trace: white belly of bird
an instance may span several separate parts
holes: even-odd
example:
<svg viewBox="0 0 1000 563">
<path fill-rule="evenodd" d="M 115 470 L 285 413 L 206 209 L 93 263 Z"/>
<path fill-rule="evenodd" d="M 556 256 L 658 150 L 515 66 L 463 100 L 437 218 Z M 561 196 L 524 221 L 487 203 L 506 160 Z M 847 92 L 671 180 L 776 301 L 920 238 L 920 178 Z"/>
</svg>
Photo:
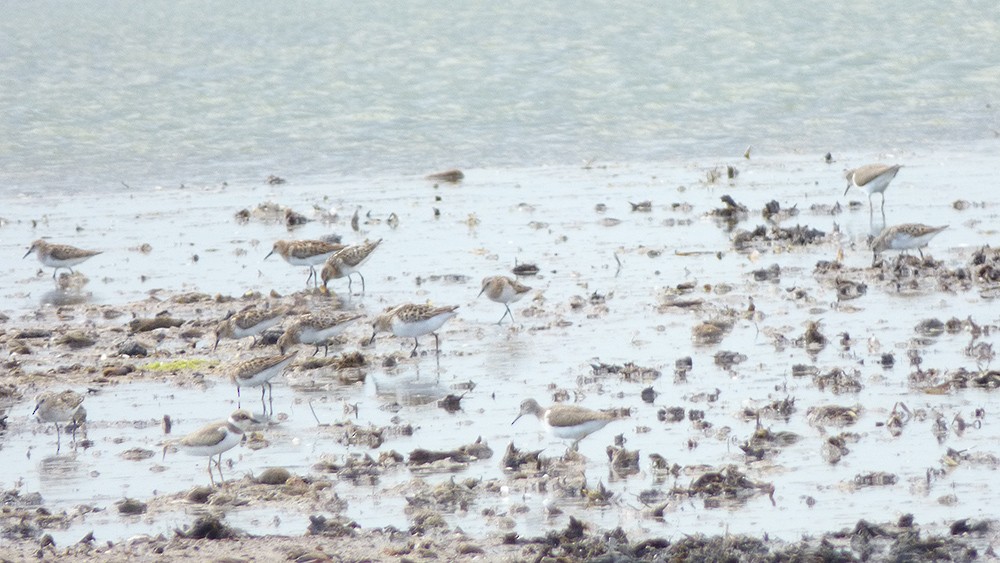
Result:
<svg viewBox="0 0 1000 563">
<path fill-rule="evenodd" d="M 392 333 L 398 337 L 408 337 L 413 338 L 433 332 L 440 328 L 446 321 L 458 314 L 453 311 L 447 313 L 443 313 L 427 319 L 409 323 L 405 323 L 394 317 L 392 323 Z"/>
<path fill-rule="evenodd" d="M 294 359 L 292 357 L 273 366 L 251 375 L 245 377 L 241 376 L 237 378 L 237 385 L 241 387 L 252 387 L 261 386 L 277 375 Z"/>
<path fill-rule="evenodd" d="M 343 323 L 332 327 L 321 329 L 303 327 L 299 333 L 299 342 L 305 344 L 316 344 L 325 342 L 331 338 L 337 336 L 346 329 L 347 324 Z"/>
<path fill-rule="evenodd" d="M 899 233 L 890 241 L 889 248 L 896 250 L 907 250 L 919 248 L 926 246 L 929 242 L 937 233 L 933 233 L 919 236 L 911 236 L 904 233 Z"/>
<path fill-rule="evenodd" d="M 883 193 L 891 181 L 894 177 L 894 175 L 884 174 L 872 180 L 864 186 L 859 186 L 860 189 L 870 196 L 875 193 Z"/>
<path fill-rule="evenodd" d="M 518 294 L 511 285 L 505 285 L 497 298 L 492 300 L 501 303 L 511 303 L 520 300 L 527 292 Z"/>
<path fill-rule="evenodd" d="M 280 323 L 282 319 L 280 315 L 257 324 L 249 328 L 245 329 L 235 325 L 233 327 L 233 334 L 235 339 L 240 339 L 251 336 L 255 336 L 272 327 Z"/>
<path fill-rule="evenodd" d="M 222 440 L 214 444 L 196 445 L 183 445 L 182 449 L 187 455 L 204 456 L 213 456 L 229 450 L 239 444 L 242 438 L 242 434 L 238 434 L 227 430 Z"/>
<path fill-rule="evenodd" d="M 335 252 L 331 252 L 304 258 L 301 258 L 293 256 L 289 256 L 286 260 L 289 264 L 297 266 L 314 266 L 322 264 Z"/>
<path fill-rule="evenodd" d="M 89 258 L 89 256 L 76 258 L 64 259 L 57 259 L 43 254 L 40 260 L 42 264 L 48 267 L 59 268 L 71 268 L 83 262 Z"/>
<path fill-rule="evenodd" d="M 592 420 L 571 426 L 559 427 L 550 425 L 547 420 L 543 422 L 543 426 L 554 436 L 561 439 L 565 439 L 578 440 L 602 428 L 608 424 L 611 420 Z"/>
<path fill-rule="evenodd" d="M 58 423 L 71 421 L 76 413 L 81 408 L 81 404 L 71 408 L 55 406 L 57 407 L 44 407 L 39 409 L 36 414 L 37 418 L 43 422 L 47 422 Z"/>
</svg>

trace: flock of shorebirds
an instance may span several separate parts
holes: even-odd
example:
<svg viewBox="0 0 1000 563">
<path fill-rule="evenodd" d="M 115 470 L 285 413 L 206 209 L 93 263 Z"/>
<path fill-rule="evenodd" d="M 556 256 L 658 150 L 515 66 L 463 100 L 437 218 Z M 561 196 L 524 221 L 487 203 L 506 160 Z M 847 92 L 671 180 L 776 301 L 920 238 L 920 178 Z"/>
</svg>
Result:
<svg viewBox="0 0 1000 563">
<path fill-rule="evenodd" d="M 291 348 L 298 343 L 315 345 L 314 355 L 362 315 L 348 312 L 320 311 L 300 315 L 286 328 L 278 341 L 279 354 L 239 361 L 229 367 L 229 376 L 237 388 L 238 398 L 242 387 L 260 387 L 262 404 L 266 417 L 265 388 L 271 392 L 270 380 L 284 371 L 299 353 Z M 354 245 L 346 245 L 318 240 L 278 240 L 265 259 L 276 253 L 290 264 L 310 268 L 306 283 L 313 282 L 317 288 L 321 278 L 324 292 L 329 281 L 347 277 L 349 292 L 352 286 L 351 275 L 358 274 L 364 293 L 365 281 L 360 269 L 381 243 L 381 239 Z M 434 334 L 435 352 L 439 354 L 440 344 L 436 331 L 457 314 L 458 306 L 440 306 L 406 303 L 385 310 L 372 319 L 371 343 L 381 331 L 398 337 L 415 339 L 411 357 L 416 356 L 420 336 Z M 526 414 L 537 417 L 545 430 L 557 438 L 578 441 L 615 420 L 614 415 L 573 405 L 558 404 L 545 408 L 532 398 L 522 402 L 516 421 Z M 239 444 L 249 425 L 261 421 L 240 407 L 225 420 L 209 424 L 177 441 L 176 445 L 191 455 L 208 456 L 210 481 L 215 484 L 212 468 L 213 461 L 221 477 L 221 454 Z M 249 309 L 232 315 L 220 321 L 214 332 L 214 350 L 223 338 L 240 339 L 258 336 L 283 321 L 289 311 L 283 307 Z M 56 424 L 58 453 L 60 423 L 71 425 L 74 432 L 86 419 L 82 395 L 74 391 L 41 393 L 36 399 L 35 415 L 42 421 Z M 884 250 L 919 250 L 947 226 L 936 227 L 914 223 L 907 223 L 886 228 L 871 241 L 875 261 Z M 900 169 L 900 165 L 869 164 L 846 172 L 847 192 L 853 187 L 866 192 L 873 212 L 872 197 L 876 192 L 882 195 L 882 210 L 884 215 L 885 191 Z M 69 269 L 100 253 L 37 239 L 23 257 L 35 252 L 42 265 L 54 268 L 53 277 L 60 268 Z M 514 318 L 509 305 L 527 295 L 531 288 L 510 277 L 492 276 L 483 279 L 479 295 L 504 305 L 505 311 L 498 324 L 507 317 Z"/>
<path fill-rule="evenodd" d="M 364 315 L 338 311 L 315 311 L 297 316 L 287 327 L 277 342 L 280 354 L 256 357 L 232 363 L 227 369 L 230 379 L 236 385 L 238 400 L 243 387 L 260 387 L 264 415 L 273 410 L 272 379 L 285 371 L 299 353 L 292 347 L 298 344 L 315 345 L 314 356 L 322 345 L 327 353 L 330 340 Z M 381 239 L 354 245 L 347 245 L 319 240 L 278 240 L 264 260 L 277 253 L 290 265 L 310 268 L 306 283 L 312 282 L 327 293 L 329 281 L 347 277 L 350 292 L 354 273 L 360 278 L 364 293 L 365 283 L 361 268 L 381 243 Z M 436 331 L 457 314 L 458 306 L 440 306 L 406 303 L 388 309 L 375 316 L 371 324 L 373 330 L 369 343 L 382 331 L 398 337 L 415 339 L 410 357 L 416 356 L 420 337 L 432 333 L 435 338 L 435 352 L 440 353 L 440 343 Z M 239 443 L 248 426 L 261 421 L 240 407 L 226 420 L 212 423 L 174 442 L 184 451 L 194 455 L 209 456 L 209 476 L 214 485 L 213 462 L 221 475 L 221 454 Z M 213 333 L 213 351 L 222 339 L 258 338 L 264 331 L 280 324 L 290 312 L 286 307 L 252 308 L 231 315 L 219 322 Z M 57 453 L 60 447 L 60 422 L 75 430 L 86 420 L 82 394 L 69 390 L 60 393 L 43 393 L 36 397 L 35 414 L 40 421 L 55 423 L 57 435 Z M 24 257 L 34 252 L 43 265 L 54 268 L 53 277 L 60 268 L 69 270 L 101 252 L 38 240 L 33 243 Z M 508 317 L 514 320 L 509 304 L 526 296 L 531 288 L 510 277 L 492 276 L 483 279 L 480 294 L 505 306 L 505 311 L 498 324 Z"/>
</svg>

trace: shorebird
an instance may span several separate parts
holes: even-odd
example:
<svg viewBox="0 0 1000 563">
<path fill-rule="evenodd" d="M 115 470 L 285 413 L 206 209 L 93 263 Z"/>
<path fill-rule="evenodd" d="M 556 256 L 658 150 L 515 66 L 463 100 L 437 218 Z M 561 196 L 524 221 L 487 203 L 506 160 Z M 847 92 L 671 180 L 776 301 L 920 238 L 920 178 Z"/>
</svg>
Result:
<svg viewBox="0 0 1000 563">
<path fill-rule="evenodd" d="M 212 465 L 214 460 L 221 479 L 224 484 L 224 478 L 221 471 L 221 455 L 239 444 L 250 424 L 258 422 L 249 412 L 240 409 L 233 412 L 227 420 L 222 420 L 208 424 L 200 429 L 181 438 L 177 443 L 184 452 L 190 455 L 201 456 L 209 456 L 208 469 L 212 485 L 215 486 L 214 476 L 212 472 Z M 163 452 L 165 457 L 167 446 L 166 445 Z M 217 462 L 213 459 L 218 454 Z"/>
<path fill-rule="evenodd" d="M 229 369 L 229 375 L 232 382 L 236 385 L 238 394 L 238 407 L 241 387 L 261 387 L 262 394 L 261 399 L 265 414 L 268 406 L 264 403 L 265 385 L 270 393 L 272 389 L 271 379 L 284 371 L 298 353 L 296 352 L 274 356 L 263 356 L 235 363 Z M 273 395 L 269 395 L 272 414 L 273 412 Z"/>
<path fill-rule="evenodd" d="M 288 348 L 297 343 L 315 345 L 314 357 L 317 353 L 321 344 L 325 347 L 324 357 L 328 354 L 329 340 L 343 332 L 352 321 L 359 319 L 363 315 L 352 313 L 322 313 L 311 313 L 301 316 L 288 327 L 278 341 L 279 352 L 284 354 Z"/>
<path fill-rule="evenodd" d="M 457 315 L 458 306 L 446 306 L 438 307 L 422 304 L 403 304 L 386 310 L 375 318 L 373 322 L 373 333 L 369 343 L 373 342 L 378 332 L 390 332 L 395 336 L 408 338 L 412 336 L 416 342 L 410 356 L 415 358 L 418 345 L 418 337 L 430 333 L 434 334 L 437 352 L 439 353 L 439 339 L 436 331 L 448 320 Z"/>
<path fill-rule="evenodd" d="M 53 277 L 54 279 L 59 268 L 64 268 L 73 273 L 72 267 L 77 265 L 102 252 L 79 249 L 70 245 L 52 244 L 40 239 L 33 242 L 31 246 L 23 258 L 27 258 L 32 252 L 36 252 L 38 260 L 45 266 L 54 268 Z"/>
<path fill-rule="evenodd" d="M 884 214 L 885 192 L 889 184 L 899 171 L 902 165 L 868 164 L 855 169 L 846 171 L 845 176 L 848 182 L 844 195 L 846 196 L 851 187 L 855 187 L 865 192 L 869 196 L 870 211 L 873 210 L 871 197 L 875 193 L 880 193 L 882 197 L 881 209 Z"/>
<path fill-rule="evenodd" d="M 74 443 L 77 429 L 86 419 L 86 411 L 82 404 L 85 396 L 72 390 L 66 390 L 61 392 L 47 392 L 37 395 L 35 399 L 36 404 L 32 414 L 36 416 L 41 422 L 54 423 L 57 436 L 57 454 L 61 449 L 61 435 L 60 423 L 72 422 L 73 426 L 72 434 Z"/>
<path fill-rule="evenodd" d="M 365 281 L 359 267 L 367 260 L 383 240 L 379 239 L 375 241 L 366 241 L 360 244 L 349 246 L 333 254 L 327 259 L 321 272 L 324 290 L 326 290 L 328 281 L 344 277 L 348 278 L 350 293 L 351 289 L 351 275 L 357 273 L 361 279 L 362 285 L 362 293 L 365 293 Z"/>
<path fill-rule="evenodd" d="M 310 272 L 307 283 L 315 278 L 315 284 L 318 288 L 318 279 L 315 266 L 324 263 L 330 256 L 346 247 L 345 245 L 317 240 L 298 240 L 294 241 L 278 240 L 274 244 L 270 253 L 263 259 L 266 259 L 276 252 L 289 264 L 297 266 L 309 266 Z"/>
<path fill-rule="evenodd" d="M 248 309 L 229 316 L 218 324 L 214 332 L 214 345 L 213 350 L 217 349 L 220 340 L 224 338 L 241 339 L 251 335 L 255 346 L 257 342 L 256 336 L 281 322 L 288 309 L 284 307 L 276 307 L 268 309 Z"/>
<path fill-rule="evenodd" d="M 886 250 L 906 250 L 917 249 L 923 260 L 923 256 L 921 248 L 927 245 L 931 239 L 948 227 L 948 225 L 937 227 L 914 223 L 907 223 L 886 228 L 872 241 L 871 246 L 873 253 L 873 266 L 877 260 L 879 255 Z"/>
<path fill-rule="evenodd" d="M 597 411 L 574 405 L 557 404 L 547 408 L 541 407 L 535 399 L 525 399 L 520 406 L 520 414 L 513 420 L 512 425 L 524 415 L 533 415 L 537 417 L 544 429 L 557 438 L 573 440 L 573 446 L 590 434 L 604 427 L 617 417 L 605 412 Z"/>
<path fill-rule="evenodd" d="M 506 311 L 497 324 L 501 324 L 503 319 L 509 315 L 513 323 L 514 322 L 512 313 L 509 307 L 509 303 L 518 301 L 526 295 L 532 289 L 522 284 L 517 280 L 503 276 L 491 276 L 483 279 L 481 293 L 476 297 L 486 294 L 489 299 L 495 302 L 501 303 L 505 305 Z"/>
</svg>

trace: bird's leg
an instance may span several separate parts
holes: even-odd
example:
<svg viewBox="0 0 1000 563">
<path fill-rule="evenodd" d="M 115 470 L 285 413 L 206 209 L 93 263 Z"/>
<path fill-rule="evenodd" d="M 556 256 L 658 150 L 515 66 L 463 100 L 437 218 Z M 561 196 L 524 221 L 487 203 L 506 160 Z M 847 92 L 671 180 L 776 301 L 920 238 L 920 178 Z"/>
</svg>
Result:
<svg viewBox="0 0 1000 563">
<path fill-rule="evenodd" d="M 415 344 L 411 352 L 411 353 L 410 357 L 414 357 L 418 356 L 416 351 L 418 346 L 418 339 L 414 336 Z"/>
<path fill-rule="evenodd" d="M 349 289 L 348 293 L 350 296 L 352 289 L 352 282 L 351 277 L 352 276 L 348 275 L 348 279 Z"/>
<path fill-rule="evenodd" d="M 57 440 L 57 454 L 59 453 L 61 446 L 61 431 L 59 426 L 58 423 L 54 423 L 56 428 Z"/>
<path fill-rule="evenodd" d="M 436 354 L 440 355 L 439 337 L 436 332 L 433 334 L 435 338 L 435 348 Z"/>
<path fill-rule="evenodd" d="M 214 456 L 209 456 L 208 465 L 208 471 L 210 478 L 211 485 L 214 487 L 216 486 L 214 479 L 214 475 L 212 472 L 212 465 L 214 458 Z"/>
<path fill-rule="evenodd" d="M 316 345 L 315 343 L 315 349 L 313 354 L 311 355 L 314 357 L 318 354 L 319 346 L 318 342 Z"/>
<path fill-rule="evenodd" d="M 269 381 L 267 385 L 268 386 L 268 390 L 269 404 L 271 411 L 272 417 L 274 413 L 273 410 L 273 390 L 272 385 Z M 263 389 L 262 387 L 262 391 L 263 393 Z"/>
<path fill-rule="evenodd" d="M 365 292 L 365 281 L 363 275 L 360 273 L 362 272 L 358 272 L 359 277 L 361 278 L 362 284 L 362 294 L 366 293 Z"/>
<path fill-rule="evenodd" d="M 237 384 L 238 402 L 238 408 L 241 408 L 241 392 L 239 384 L 238 386 Z"/>
<path fill-rule="evenodd" d="M 324 342 L 324 357 L 328 357 L 329 340 L 328 340 Z M 317 347 L 317 353 L 318 351 L 318 345 Z"/>
<path fill-rule="evenodd" d="M 216 465 L 217 469 L 220 476 L 220 486 L 224 484 L 225 480 L 221 469 L 221 462 L 222 454 L 221 451 L 218 455 L 218 460 L 217 458 Z"/>
<path fill-rule="evenodd" d="M 502 323 L 503 319 L 509 315 L 511 319 L 512 323 L 514 323 L 514 321 L 513 316 L 508 304 L 505 304 L 505 306 L 506 310 L 504 314 L 498 322 L 498 325 Z"/>
<path fill-rule="evenodd" d="M 261 395 L 262 409 L 263 409 L 265 414 L 267 413 L 267 405 L 265 401 L 266 386 L 267 385 L 263 384 L 261 385 L 262 397 Z"/>
</svg>

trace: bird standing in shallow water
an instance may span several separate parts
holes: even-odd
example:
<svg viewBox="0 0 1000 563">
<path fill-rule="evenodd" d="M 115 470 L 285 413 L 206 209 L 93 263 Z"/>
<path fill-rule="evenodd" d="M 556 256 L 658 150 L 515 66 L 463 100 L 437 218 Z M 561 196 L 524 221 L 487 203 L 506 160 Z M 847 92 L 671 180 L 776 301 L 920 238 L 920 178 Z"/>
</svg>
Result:
<svg viewBox="0 0 1000 563">
<path fill-rule="evenodd" d="M 22 259 L 28 257 L 32 252 L 36 252 L 38 260 L 45 266 L 54 268 L 53 277 L 54 279 L 59 268 L 64 268 L 73 273 L 72 267 L 77 265 L 102 252 L 79 249 L 70 245 L 52 244 L 40 239 L 33 242 L 31 246 Z"/>
<path fill-rule="evenodd" d="M 324 263 L 330 256 L 346 247 L 342 244 L 322 241 L 323 240 L 278 240 L 274 244 L 270 253 L 263 259 L 266 259 L 276 252 L 289 264 L 297 266 L 308 266 L 311 271 L 306 281 L 315 280 L 315 284 L 318 288 L 318 278 L 315 266 Z"/>
<path fill-rule="evenodd" d="M 520 406 L 520 414 L 513 420 L 512 425 L 524 415 L 533 415 L 537 417 L 544 429 L 557 438 L 573 440 L 573 447 L 585 437 L 594 432 L 601 429 L 616 418 L 613 414 L 597 411 L 574 405 L 557 404 L 547 408 L 541 407 L 535 399 L 525 399 Z"/>
<path fill-rule="evenodd" d="M 60 392 L 44 392 L 35 397 L 36 405 L 32 413 L 41 421 L 54 423 L 57 436 L 57 454 L 61 449 L 61 431 L 59 423 L 71 422 L 73 426 L 73 440 L 75 444 L 77 428 L 86 420 L 86 411 L 82 404 L 84 399 L 83 395 L 71 390 L 67 390 Z"/>
<path fill-rule="evenodd" d="M 221 471 L 221 454 L 239 444 L 250 425 L 259 421 L 248 412 L 239 408 L 231 414 L 228 419 L 211 423 L 192 433 L 180 439 L 177 443 L 184 452 L 190 455 L 203 456 L 209 456 L 208 469 L 211 482 L 215 487 L 214 476 L 212 472 L 212 465 L 214 461 L 220 476 L 220 480 L 225 481 Z M 217 455 L 218 461 L 212 459 Z M 168 445 L 164 449 L 165 456 Z"/>
<path fill-rule="evenodd" d="M 369 343 L 373 342 L 379 332 L 389 332 L 398 337 L 414 338 L 415 344 L 410 356 L 415 358 L 418 345 L 418 337 L 430 333 L 434 334 L 437 352 L 439 353 L 439 339 L 436 331 L 448 320 L 457 315 L 458 306 L 447 306 L 437 307 L 429 305 L 411 304 L 403 304 L 386 310 L 375 318 L 373 322 L 373 333 Z"/>
<path fill-rule="evenodd" d="M 874 193 L 882 194 L 881 210 L 884 215 L 885 191 L 900 169 L 902 165 L 868 164 L 855 169 L 849 170 L 844 174 L 848 182 L 844 195 L 846 196 L 851 187 L 855 187 L 865 192 L 869 196 L 870 211 L 873 211 L 871 198 Z"/>
<path fill-rule="evenodd" d="M 253 387 L 260 386 L 262 391 L 261 399 L 265 414 L 268 406 L 264 403 L 265 385 L 269 393 L 272 389 L 271 379 L 284 371 L 298 353 L 294 352 L 276 356 L 264 356 L 238 362 L 229 368 L 229 377 L 237 387 L 239 401 L 240 387 Z M 270 400 L 271 411 L 273 414 L 273 393 L 269 394 Z"/>
<path fill-rule="evenodd" d="M 365 281 L 359 267 L 367 260 L 383 240 L 379 239 L 375 241 L 367 241 L 361 244 L 349 246 L 333 254 L 327 259 L 321 272 L 324 290 L 326 290 L 328 281 L 344 277 L 348 278 L 350 293 L 351 289 L 351 275 L 357 273 L 361 279 L 362 285 L 362 295 L 365 291 Z"/>
<path fill-rule="evenodd" d="M 482 288 L 479 296 L 486 294 L 489 299 L 495 302 L 501 303 L 505 305 L 506 311 L 497 324 L 500 324 L 505 317 L 509 315 L 513 323 L 514 322 L 512 313 L 509 307 L 509 303 L 518 301 L 526 295 L 532 288 L 522 284 L 518 281 L 504 276 L 493 276 L 482 279 Z"/>
</svg>

